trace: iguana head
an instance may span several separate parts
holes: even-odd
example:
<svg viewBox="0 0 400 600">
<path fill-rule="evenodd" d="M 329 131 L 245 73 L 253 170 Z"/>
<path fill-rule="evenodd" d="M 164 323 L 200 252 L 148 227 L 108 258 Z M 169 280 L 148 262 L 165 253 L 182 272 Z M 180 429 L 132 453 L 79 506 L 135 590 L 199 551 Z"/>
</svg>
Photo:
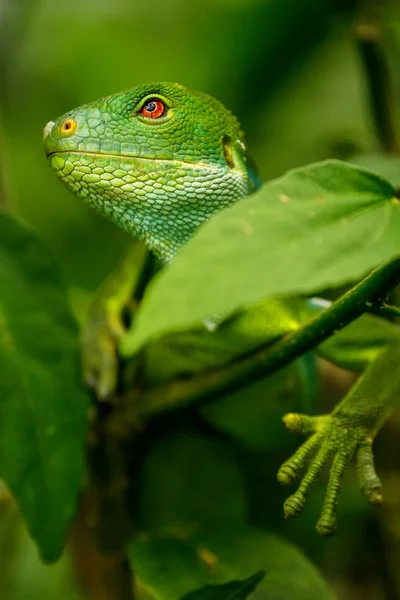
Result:
<svg viewBox="0 0 400 600">
<path fill-rule="evenodd" d="M 190 238 L 198 226 L 215 212 L 245 196 L 255 188 L 255 181 L 247 165 L 242 133 L 235 117 L 216 100 L 204 94 L 187 90 L 178 84 L 168 83 L 156 83 L 141 86 L 107 97 L 75 109 L 48 123 L 44 130 L 44 146 L 51 166 L 67 188 L 122 228 L 139 237 L 164 261 L 172 259 L 178 248 Z"/>
</svg>

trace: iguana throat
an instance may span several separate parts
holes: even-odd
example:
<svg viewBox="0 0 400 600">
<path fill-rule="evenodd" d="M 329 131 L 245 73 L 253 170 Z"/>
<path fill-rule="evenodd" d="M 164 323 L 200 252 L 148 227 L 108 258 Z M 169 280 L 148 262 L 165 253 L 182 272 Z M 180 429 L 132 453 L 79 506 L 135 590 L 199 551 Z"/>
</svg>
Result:
<svg viewBox="0 0 400 600">
<path fill-rule="evenodd" d="M 143 240 L 164 262 L 170 261 L 180 247 L 190 239 L 198 227 L 214 213 L 248 195 L 255 187 L 255 179 L 248 167 L 242 133 L 235 117 L 216 100 L 204 94 L 187 90 L 178 84 L 168 83 L 157 83 L 137 87 L 80 107 L 47 124 L 44 130 L 44 146 L 51 166 L 66 187 L 120 227 Z"/>
</svg>

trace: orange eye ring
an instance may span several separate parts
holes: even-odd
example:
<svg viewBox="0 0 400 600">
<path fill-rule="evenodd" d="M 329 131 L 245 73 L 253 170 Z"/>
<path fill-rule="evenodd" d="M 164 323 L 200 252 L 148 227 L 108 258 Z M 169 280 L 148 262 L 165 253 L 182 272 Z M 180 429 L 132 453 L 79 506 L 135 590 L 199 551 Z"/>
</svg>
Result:
<svg viewBox="0 0 400 600">
<path fill-rule="evenodd" d="M 165 115 L 167 108 L 164 102 L 156 98 L 149 98 L 145 103 L 141 109 L 140 114 L 148 118 L 157 119 Z"/>
<path fill-rule="evenodd" d="M 59 130 L 61 135 L 65 137 L 71 136 L 75 133 L 77 128 L 77 124 L 76 120 L 72 118 L 69 118 L 65 120 L 59 125 Z"/>
</svg>

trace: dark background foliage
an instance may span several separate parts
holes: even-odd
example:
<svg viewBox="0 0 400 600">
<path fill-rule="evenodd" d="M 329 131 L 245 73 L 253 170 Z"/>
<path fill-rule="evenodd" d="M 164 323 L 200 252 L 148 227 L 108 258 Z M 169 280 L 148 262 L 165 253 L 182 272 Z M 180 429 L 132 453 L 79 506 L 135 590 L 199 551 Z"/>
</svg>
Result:
<svg viewBox="0 0 400 600">
<path fill-rule="evenodd" d="M 373 15 L 375 3 L 335 0 L 154 0 L 149 2 L 126 0 L 70 0 L 61 3 L 50 0 L 3 0 L 0 4 L 0 203 L 5 202 L 37 231 L 58 261 L 76 317 L 82 321 L 93 293 L 128 244 L 128 237 L 74 199 L 49 171 L 42 149 L 41 131 L 46 122 L 70 108 L 143 82 L 171 80 L 215 95 L 237 114 L 246 132 L 249 146 L 263 180 L 282 174 L 286 169 L 330 157 L 349 159 L 354 155 L 381 150 L 373 115 L 365 65 L 358 41 L 359 33 Z M 348 481 L 342 495 L 339 533 L 328 541 L 315 536 L 314 524 L 324 489 L 314 493 L 302 519 L 296 522 L 283 523 L 281 507 L 285 493 L 276 486 L 275 473 L 279 460 L 272 451 L 246 455 L 249 494 L 252 498 L 252 522 L 273 530 L 299 544 L 326 576 L 342 600 L 379 600 L 400 597 L 399 557 L 400 553 L 399 505 L 400 487 L 398 421 L 392 420 L 379 442 L 377 452 L 387 504 L 378 515 L 365 505 L 354 481 Z M 78 599 L 68 556 L 54 567 L 41 566 L 8 493 L 0 485 L 0 596 L 10 600 L 41 598 Z M 381 2 L 380 29 L 396 94 L 400 90 L 399 65 L 400 47 L 400 9 L 396 0 Z M 330 386 L 331 401 L 348 385 L 345 374 L 336 372 Z M 161 457 L 153 456 L 154 472 L 165 471 Z M 260 477 L 269 492 L 261 494 L 257 487 Z M 240 508 L 240 500 L 232 499 L 232 512 Z"/>
</svg>

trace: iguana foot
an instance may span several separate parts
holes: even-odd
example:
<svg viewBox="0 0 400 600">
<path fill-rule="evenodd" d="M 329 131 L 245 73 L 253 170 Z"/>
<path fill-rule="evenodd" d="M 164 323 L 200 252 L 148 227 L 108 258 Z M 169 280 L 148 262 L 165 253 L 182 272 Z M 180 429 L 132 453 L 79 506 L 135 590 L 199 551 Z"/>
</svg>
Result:
<svg viewBox="0 0 400 600">
<path fill-rule="evenodd" d="M 118 384 L 119 370 L 119 356 L 118 351 L 119 345 L 127 330 L 124 321 L 124 315 L 130 318 L 136 305 L 132 298 L 143 258 L 143 253 L 138 255 L 137 245 L 133 245 L 117 267 L 109 275 L 93 298 L 81 341 L 81 352 L 83 368 L 83 376 L 86 384 L 95 391 L 99 400 L 104 400 L 111 396 Z M 145 256 L 144 269 L 148 270 L 148 260 Z"/>
<path fill-rule="evenodd" d="M 325 536 L 330 535 L 336 530 L 336 514 L 339 494 L 344 474 L 352 459 L 355 455 L 359 481 L 363 494 L 371 505 L 380 506 L 383 500 L 380 480 L 375 472 L 372 448 L 373 436 L 366 426 L 356 425 L 348 415 L 335 411 L 330 415 L 313 417 L 292 413 L 285 415 L 284 423 L 290 431 L 311 435 L 307 441 L 282 465 L 278 473 L 278 481 L 283 484 L 290 484 L 298 479 L 305 469 L 305 473 L 296 492 L 287 499 L 284 505 L 284 517 L 289 518 L 298 516 L 304 507 L 309 491 L 328 462 L 332 461 L 327 489 L 321 514 L 316 527 L 319 534 Z"/>
</svg>

